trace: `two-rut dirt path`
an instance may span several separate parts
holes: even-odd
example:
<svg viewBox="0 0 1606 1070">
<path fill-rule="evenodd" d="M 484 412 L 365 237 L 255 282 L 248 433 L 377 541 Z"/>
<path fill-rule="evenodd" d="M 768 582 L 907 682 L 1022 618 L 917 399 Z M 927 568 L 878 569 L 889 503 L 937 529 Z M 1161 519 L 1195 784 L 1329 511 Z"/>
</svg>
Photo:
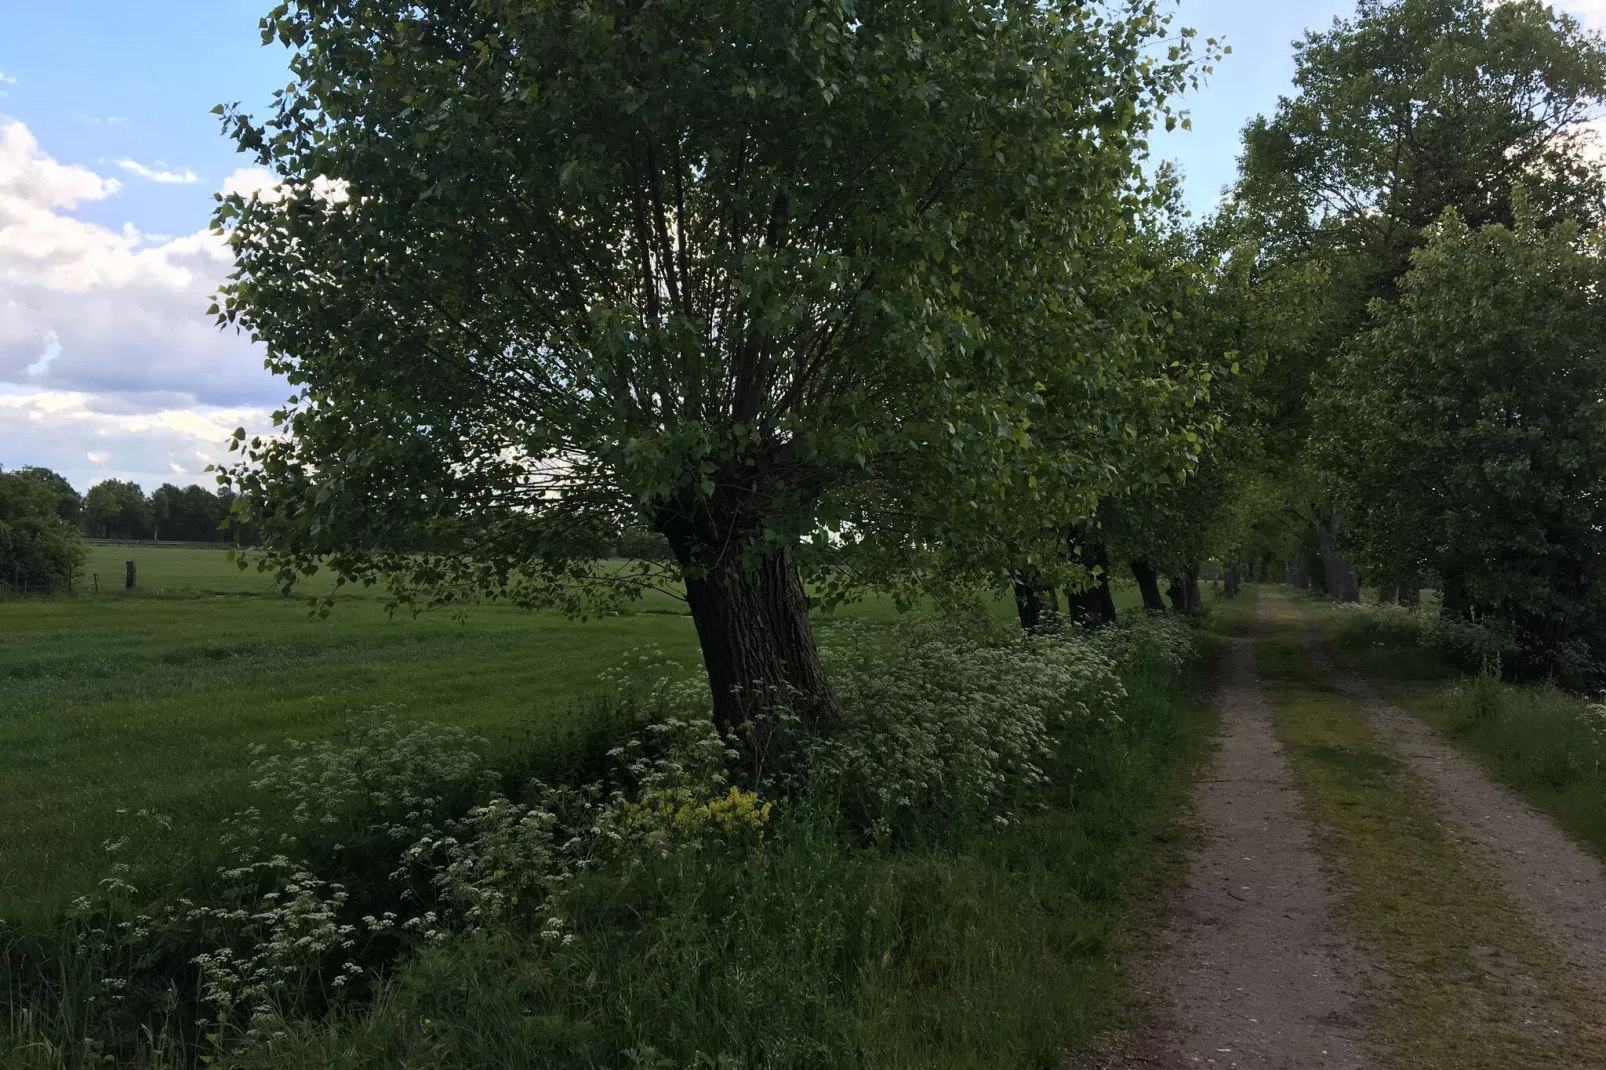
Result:
<svg viewBox="0 0 1606 1070">
<path fill-rule="evenodd" d="M 1229 641 L 1218 678 L 1219 746 L 1190 798 L 1193 839 L 1183 881 L 1164 928 L 1131 966 L 1144 1009 L 1136 1027 L 1071 1064 L 1078 1070 L 1217 1067 L 1310 1070 L 1439 1066 L 1414 1052 L 1403 1057 L 1384 1026 L 1399 994 L 1391 974 L 1391 949 L 1356 932 L 1345 875 L 1321 846 L 1330 830 L 1314 817 L 1256 668 L 1255 645 L 1281 628 L 1300 628 L 1306 657 L 1333 690 L 1363 700 L 1370 733 L 1397 759 L 1471 865 L 1483 865 L 1535 933 L 1554 948 L 1573 983 L 1606 1010 L 1606 867 L 1530 806 L 1406 712 L 1381 701 L 1364 681 L 1335 669 L 1322 650 L 1318 636 L 1279 595 L 1275 622 L 1263 593 L 1254 624 L 1245 637 Z M 1552 1048 L 1537 1048 L 1523 1066 L 1563 1068 L 1606 1065 Z M 1520 1007 L 1500 1010 L 1520 1017 Z"/>
</svg>

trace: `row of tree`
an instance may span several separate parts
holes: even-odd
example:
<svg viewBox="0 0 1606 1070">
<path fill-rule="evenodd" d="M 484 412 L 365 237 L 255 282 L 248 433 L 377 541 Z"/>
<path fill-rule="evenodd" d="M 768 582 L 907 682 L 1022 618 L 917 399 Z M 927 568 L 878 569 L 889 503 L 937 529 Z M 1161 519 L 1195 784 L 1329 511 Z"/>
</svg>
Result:
<svg viewBox="0 0 1606 1070">
<path fill-rule="evenodd" d="M 95 484 L 83 496 L 62 476 L 47 468 L 32 466 L 18 469 L 13 473 L 38 485 L 56 515 L 91 538 L 216 542 L 234 542 L 234 533 L 229 521 L 233 495 L 227 487 L 214 492 L 194 484 L 183 488 L 166 482 L 149 495 L 135 482 L 110 478 Z"/>
<path fill-rule="evenodd" d="M 371 2 L 336 6 L 304 0 L 279 6 L 264 31 L 296 52 L 296 79 L 266 122 L 222 108 L 224 128 L 283 183 L 273 199 L 231 194 L 216 214 L 239 262 L 217 316 L 263 340 L 271 367 L 299 387 L 273 439 L 236 438 L 231 482 L 284 583 L 320 567 L 347 581 L 385 579 L 399 602 L 426 606 L 488 597 L 579 610 L 665 579 L 654 551 L 629 570 L 596 559 L 624 531 L 656 533 L 695 619 L 720 723 L 734 729 L 782 702 L 823 731 L 838 713 L 809 631 L 807 581 L 829 600 L 872 588 L 944 596 L 986 585 L 1013 592 L 1027 628 L 1061 609 L 1094 624 L 1113 615 L 1108 577 L 1129 568 L 1150 606 L 1195 607 L 1202 567 L 1316 577 L 1335 595 L 1441 587 L 1449 611 L 1497 618 L 1520 630 L 1533 667 L 1595 664 L 1606 650 L 1594 577 L 1600 534 L 1599 240 L 1603 188 L 1580 127 L 1606 95 L 1603 44 L 1536 0 L 1363 0 L 1354 17 L 1299 44 L 1295 93 L 1246 130 L 1241 176 L 1217 214 L 1195 225 L 1178 212 L 1174 175 L 1147 165 L 1148 138 L 1219 55 L 1150 2 L 709 0 L 699 4 Z"/>
<path fill-rule="evenodd" d="M 1520 650 L 1518 670 L 1593 689 L 1606 679 L 1606 598 L 1599 567 L 1606 544 L 1606 243 L 1606 188 L 1591 123 L 1606 101 L 1606 46 L 1572 19 L 1534 0 L 1489 5 L 1473 0 L 1363 0 L 1354 19 L 1307 36 L 1296 53 L 1296 92 L 1246 131 L 1240 180 L 1212 226 L 1242 235 L 1259 246 L 1258 285 L 1299 294 L 1277 311 L 1281 325 L 1264 386 L 1266 440 L 1287 462 L 1278 475 L 1281 500 L 1312 524 L 1288 530 L 1319 556 L 1299 570 L 1337 597 L 1356 597 L 1356 574 L 1385 597 L 1413 601 L 1425 586 L 1439 590 L 1445 610 L 1508 630 Z"/>
<path fill-rule="evenodd" d="M 83 537 L 232 543 L 240 542 L 246 531 L 231 515 L 233 493 L 225 487 L 214 493 L 194 484 L 184 488 L 164 483 L 148 497 L 136 483 L 111 478 L 94 485 L 82 496 L 62 475 L 43 467 L 31 466 L 0 472 L 0 586 L 22 592 L 45 593 L 69 589 L 85 555 Z"/>
</svg>

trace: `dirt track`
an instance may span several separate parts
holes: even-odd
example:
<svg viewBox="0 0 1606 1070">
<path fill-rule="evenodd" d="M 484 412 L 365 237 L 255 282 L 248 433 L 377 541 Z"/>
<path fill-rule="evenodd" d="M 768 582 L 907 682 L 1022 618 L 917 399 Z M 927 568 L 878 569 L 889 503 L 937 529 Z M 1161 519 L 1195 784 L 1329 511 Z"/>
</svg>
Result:
<svg viewBox="0 0 1606 1070">
<path fill-rule="evenodd" d="M 1317 849 L 1321 831 L 1308 814 L 1288 758 L 1273 732 L 1273 713 L 1257 679 L 1253 656 L 1255 637 L 1271 625 L 1263 601 L 1251 635 L 1231 642 L 1222 663 L 1215 703 L 1221 715 L 1220 747 L 1190 798 L 1194 838 L 1181 888 L 1167 908 L 1168 921 L 1131 967 L 1143 1006 L 1138 1026 L 1071 1063 L 1075 1070 L 1208 1067 L 1321 1068 L 1387 1068 L 1393 1063 L 1373 1022 L 1389 987 L 1388 948 L 1369 948 L 1349 934 L 1338 910 L 1345 889 Z M 1405 711 L 1382 701 L 1364 680 L 1334 669 L 1312 627 L 1301 635 L 1308 658 L 1338 689 L 1365 700 L 1373 736 L 1401 759 L 1463 848 L 1492 873 L 1535 932 L 1559 952 L 1575 982 L 1606 998 L 1606 866 L 1535 809 Z"/>
<path fill-rule="evenodd" d="M 1171 924 L 1134 971 L 1149 1003 L 1150 1021 L 1080 1067 L 1243 1067 L 1306 1070 L 1379 1067 L 1383 1062 L 1369 1034 L 1362 994 L 1369 969 L 1367 953 L 1336 925 L 1337 890 L 1317 851 L 1315 837 L 1282 748 L 1273 735 L 1272 712 L 1255 678 L 1252 639 L 1233 640 L 1223 662 L 1216 702 L 1223 722 L 1219 749 L 1191 799 L 1197 835 Z"/>
<path fill-rule="evenodd" d="M 1339 689 L 1367 701 L 1374 731 L 1390 745 L 1436 796 L 1441 812 L 1463 841 L 1499 875 L 1507 892 L 1536 930 L 1550 941 L 1577 976 L 1599 995 L 1606 998 L 1606 865 L 1565 834 L 1549 817 L 1490 776 L 1477 762 L 1457 751 L 1415 716 L 1380 699 L 1368 682 L 1354 675 L 1333 671 L 1313 628 L 1307 628 L 1302 638 L 1312 661 L 1330 671 Z"/>
</svg>

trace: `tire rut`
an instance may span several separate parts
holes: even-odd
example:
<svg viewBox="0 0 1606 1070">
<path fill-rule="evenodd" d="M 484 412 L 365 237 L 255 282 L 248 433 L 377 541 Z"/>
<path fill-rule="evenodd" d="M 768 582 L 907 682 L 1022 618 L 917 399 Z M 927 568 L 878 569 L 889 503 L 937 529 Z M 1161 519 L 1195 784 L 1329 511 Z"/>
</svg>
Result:
<svg viewBox="0 0 1606 1070">
<path fill-rule="evenodd" d="M 1466 847 L 1497 874 L 1506 893 L 1602 1005 L 1606 1008 L 1606 864 L 1566 834 L 1550 817 L 1491 776 L 1478 762 L 1462 753 L 1409 711 L 1386 702 L 1364 678 L 1334 666 L 1314 623 L 1307 623 L 1301 636 L 1308 658 L 1328 674 L 1339 689 L 1366 702 L 1375 732 L 1434 794 L 1444 820 Z"/>
<path fill-rule="evenodd" d="M 1339 891 L 1317 848 L 1315 826 L 1307 813 L 1287 755 L 1273 733 L 1273 711 L 1258 682 L 1253 661 L 1254 639 L 1229 640 L 1216 699 L 1222 722 L 1219 745 L 1207 774 L 1196 783 L 1190 800 L 1196 834 L 1171 919 L 1157 941 L 1133 968 L 1150 1019 L 1112 1048 L 1077 1061 L 1080 1068 L 1203 1067 L 1285 1070 L 1374 1070 L 1387 1064 L 1372 1036 L 1365 998 L 1372 959 L 1336 922 Z"/>
</svg>

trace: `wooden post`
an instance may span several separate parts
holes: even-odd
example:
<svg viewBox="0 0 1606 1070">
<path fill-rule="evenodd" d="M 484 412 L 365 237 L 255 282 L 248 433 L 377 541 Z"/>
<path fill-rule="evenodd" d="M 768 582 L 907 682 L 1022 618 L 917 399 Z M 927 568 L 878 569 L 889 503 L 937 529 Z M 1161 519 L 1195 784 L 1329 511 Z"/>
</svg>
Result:
<svg viewBox="0 0 1606 1070">
<path fill-rule="evenodd" d="M 131 560 L 126 562 L 126 579 L 125 586 L 127 590 L 134 590 L 136 582 L 136 566 L 135 561 Z"/>
<path fill-rule="evenodd" d="M 92 573 L 92 593 L 98 594 L 98 573 Z"/>
</svg>

